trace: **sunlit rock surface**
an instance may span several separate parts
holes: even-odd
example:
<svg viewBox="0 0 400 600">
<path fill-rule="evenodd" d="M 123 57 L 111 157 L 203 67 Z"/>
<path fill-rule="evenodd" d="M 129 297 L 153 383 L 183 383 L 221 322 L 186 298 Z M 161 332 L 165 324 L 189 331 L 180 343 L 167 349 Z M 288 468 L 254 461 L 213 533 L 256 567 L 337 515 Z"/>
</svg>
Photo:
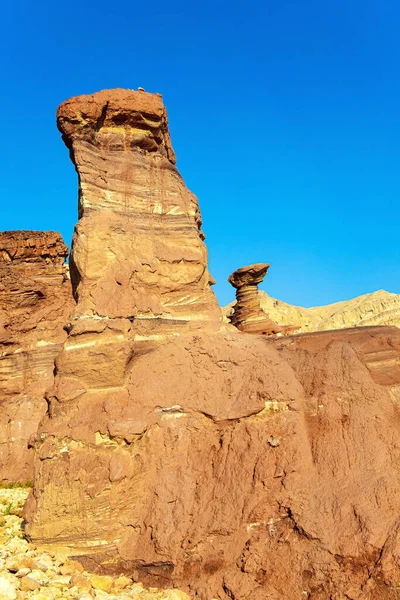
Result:
<svg viewBox="0 0 400 600">
<path fill-rule="evenodd" d="M 400 399 L 400 329 L 392 327 L 354 329 L 276 338 L 252 335 L 219 324 L 216 302 L 211 290 L 197 204 L 187 191 L 175 169 L 161 97 L 117 90 L 69 100 L 59 108 L 58 119 L 80 177 L 80 217 L 74 240 L 72 278 L 77 303 L 63 348 L 56 360 L 56 375 L 47 413 L 35 438 L 35 485 L 25 507 L 26 535 L 35 543 L 76 557 L 86 570 L 108 576 L 122 573 L 146 585 L 179 588 L 202 600 L 281 600 L 285 598 L 376 600 L 398 599 L 400 540 L 399 536 L 400 484 L 398 430 L 398 406 Z"/>
<path fill-rule="evenodd" d="M 167 114 L 160 95 L 121 89 L 104 91 L 67 100 L 58 109 L 57 122 L 79 176 L 79 220 L 74 237 L 71 259 L 71 273 L 78 304 L 75 316 L 95 316 L 101 318 L 135 320 L 135 335 L 150 335 L 164 331 L 185 329 L 188 324 L 195 326 L 219 319 L 217 301 L 210 287 L 211 278 L 207 266 L 207 255 L 197 198 L 188 190 L 175 166 L 175 157 L 169 137 Z"/>
<path fill-rule="evenodd" d="M 382 290 L 360 296 L 353 299 L 323 306 L 318 306 L 311 308 L 307 308 L 291 305 L 277 299 L 273 298 L 263 291 L 259 291 L 259 297 L 261 308 L 272 320 L 281 325 L 299 325 L 299 332 L 316 331 L 364 326 L 395 326 L 400 327 L 400 294 L 389 293 L 383 290 Z M 234 302 L 222 308 L 225 319 L 233 313 Z"/>
<path fill-rule="evenodd" d="M 279 325 L 269 318 L 269 316 L 261 307 L 258 286 L 263 280 L 267 272 L 270 265 L 263 263 L 259 263 L 242 267 L 232 273 L 228 279 L 229 283 L 236 289 L 236 301 L 227 315 L 230 322 L 241 331 L 248 333 L 267 335 L 287 335 L 296 331 L 299 327 L 283 326 Z"/>
</svg>

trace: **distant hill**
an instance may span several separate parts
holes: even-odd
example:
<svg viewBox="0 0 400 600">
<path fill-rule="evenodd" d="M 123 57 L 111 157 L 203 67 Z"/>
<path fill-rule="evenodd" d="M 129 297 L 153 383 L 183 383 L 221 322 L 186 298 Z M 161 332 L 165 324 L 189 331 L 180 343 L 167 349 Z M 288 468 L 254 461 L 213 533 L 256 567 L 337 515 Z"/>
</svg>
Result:
<svg viewBox="0 0 400 600">
<path fill-rule="evenodd" d="M 299 332 L 327 330 L 354 327 L 380 325 L 392 325 L 400 327 L 400 294 L 389 293 L 383 290 L 382 290 L 360 296 L 353 299 L 328 305 L 309 308 L 294 306 L 273 298 L 263 291 L 259 292 L 262 308 L 273 321 L 281 325 L 299 325 Z M 233 303 L 222 308 L 225 317 L 232 311 Z"/>
</svg>

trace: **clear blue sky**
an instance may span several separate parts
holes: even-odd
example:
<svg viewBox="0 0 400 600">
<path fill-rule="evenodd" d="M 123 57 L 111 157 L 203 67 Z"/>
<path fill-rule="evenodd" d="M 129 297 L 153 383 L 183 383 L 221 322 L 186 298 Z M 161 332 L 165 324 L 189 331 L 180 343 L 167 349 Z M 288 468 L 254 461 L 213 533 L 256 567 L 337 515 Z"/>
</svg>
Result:
<svg viewBox="0 0 400 600">
<path fill-rule="evenodd" d="M 199 198 L 209 250 L 211 272 L 217 280 L 216 291 L 221 304 L 233 299 L 233 290 L 225 280 L 234 269 L 252 262 L 271 262 L 271 270 L 262 287 L 270 294 L 288 302 L 308 306 L 333 302 L 379 289 L 400 293 L 400 155 L 400 5 L 398 0 L 275 0 L 253 1 L 185 0 L 164 2 L 84 0 L 59 1 L 4 0 L 1 10 L 1 192 L 2 199 L 0 229 L 51 229 L 60 231 L 69 244 L 77 216 L 77 178 L 54 122 L 57 104 L 71 96 L 114 87 L 138 88 L 162 93 L 169 113 L 172 140 L 178 159 L 178 167 L 188 186 Z"/>
</svg>

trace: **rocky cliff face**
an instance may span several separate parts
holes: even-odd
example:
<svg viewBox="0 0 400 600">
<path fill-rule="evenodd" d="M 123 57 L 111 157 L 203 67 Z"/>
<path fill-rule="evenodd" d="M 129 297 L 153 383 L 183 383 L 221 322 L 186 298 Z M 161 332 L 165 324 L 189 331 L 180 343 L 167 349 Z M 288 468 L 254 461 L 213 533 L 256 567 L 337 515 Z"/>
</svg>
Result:
<svg viewBox="0 0 400 600">
<path fill-rule="evenodd" d="M 400 398 L 400 330 L 396 328 L 368 328 L 271 339 L 219 326 L 215 300 L 210 291 L 205 251 L 200 230 L 197 204 L 186 189 L 175 169 L 166 126 L 166 116 L 159 97 L 118 90 L 68 101 L 59 110 L 59 122 L 80 174 L 80 218 L 74 239 L 73 282 L 78 303 L 62 350 L 56 360 L 56 377 L 48 414 L 42 421 L 35 442 L 36 482 L 25 509 L 26 533 L 33 541 L 75 555 L 88 569 L 110 574 L 124 572 L 149 585 L 181 587 L 200 600 L 276 600 L 284 598 L 376 600 L 397 598 L 400 575 L 398 405 Z"/>
<path fill-rule="evenodd" d="M 53 232 L 13 231 L 0 233 L 0 481 L 24 481 L 33 479 L 33 451 L 28 449 L 28 439 L 37 429 L 38 424 L 47 407 L 44 395 L 46 389 L 52 385 L 55 355 L 59 352 L 67 336 L 63 328 L 74 305 L 70 283 L 64 263 L 69 251 L 59 234 Z"/>
<path fill-rule="evenodd" d="M 400 327 L 400 295 L 382 290 L 363 295 L 353 299 L 324 306 L 309 308 L 294 306 L 273 298 L 263 291 L 259 292 L 260 303 L 263 310 L 272 320 L 281 325 L 300 326 L 299 332 L 309 332 L 354 327 L 383 325 Z M 225 316 L 233 314 L 233 302 L 222 309 Z"/>
<path fill-rule="evenodd" d="M 400 399 L 400 331 L 396 328 L 367 328 L 269 340 L 241 333 L 183 334 L 133 361 L 124 392 L 108 390 L 60 404 L 41 427 L 37 444 L 37 475 L 35 490 L 26 507 L 27 532 L 35 541 L 77 556 L 87 569 L 110 573 L 124 572 L 149 585 L 176 586 L 189 592 L 192 598 L 256 600 L 304 597 L 321 600 L 397 598 L 399 544 L 398 531 L 400 487 L 398 437 L 398 403 Z"/>
</svg>

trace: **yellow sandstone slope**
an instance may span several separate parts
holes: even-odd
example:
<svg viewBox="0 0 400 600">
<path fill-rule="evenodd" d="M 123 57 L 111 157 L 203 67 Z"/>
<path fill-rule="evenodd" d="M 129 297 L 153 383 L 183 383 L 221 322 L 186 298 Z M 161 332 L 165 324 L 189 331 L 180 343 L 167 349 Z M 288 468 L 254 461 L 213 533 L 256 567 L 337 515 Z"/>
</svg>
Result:
<svg viewBox="0 0 400 600">
<path fill-rule="evenodd" d="M 261 299 L 261 307 L 269 316 L 272 320 L 280 325 L 299 325 L 299 332 L 328 330 L 359 326 L 390 325 L 400 327 L 400 294 L 389 293 L 383 290 L 363 295 L 353 299 L 328 305 L 309 308 L 291 305 L 271 297 L 263 291 L 259 292 Z M 231 313 L 234 302 L 222 308 L 225 317 Z"/>
</svg>

